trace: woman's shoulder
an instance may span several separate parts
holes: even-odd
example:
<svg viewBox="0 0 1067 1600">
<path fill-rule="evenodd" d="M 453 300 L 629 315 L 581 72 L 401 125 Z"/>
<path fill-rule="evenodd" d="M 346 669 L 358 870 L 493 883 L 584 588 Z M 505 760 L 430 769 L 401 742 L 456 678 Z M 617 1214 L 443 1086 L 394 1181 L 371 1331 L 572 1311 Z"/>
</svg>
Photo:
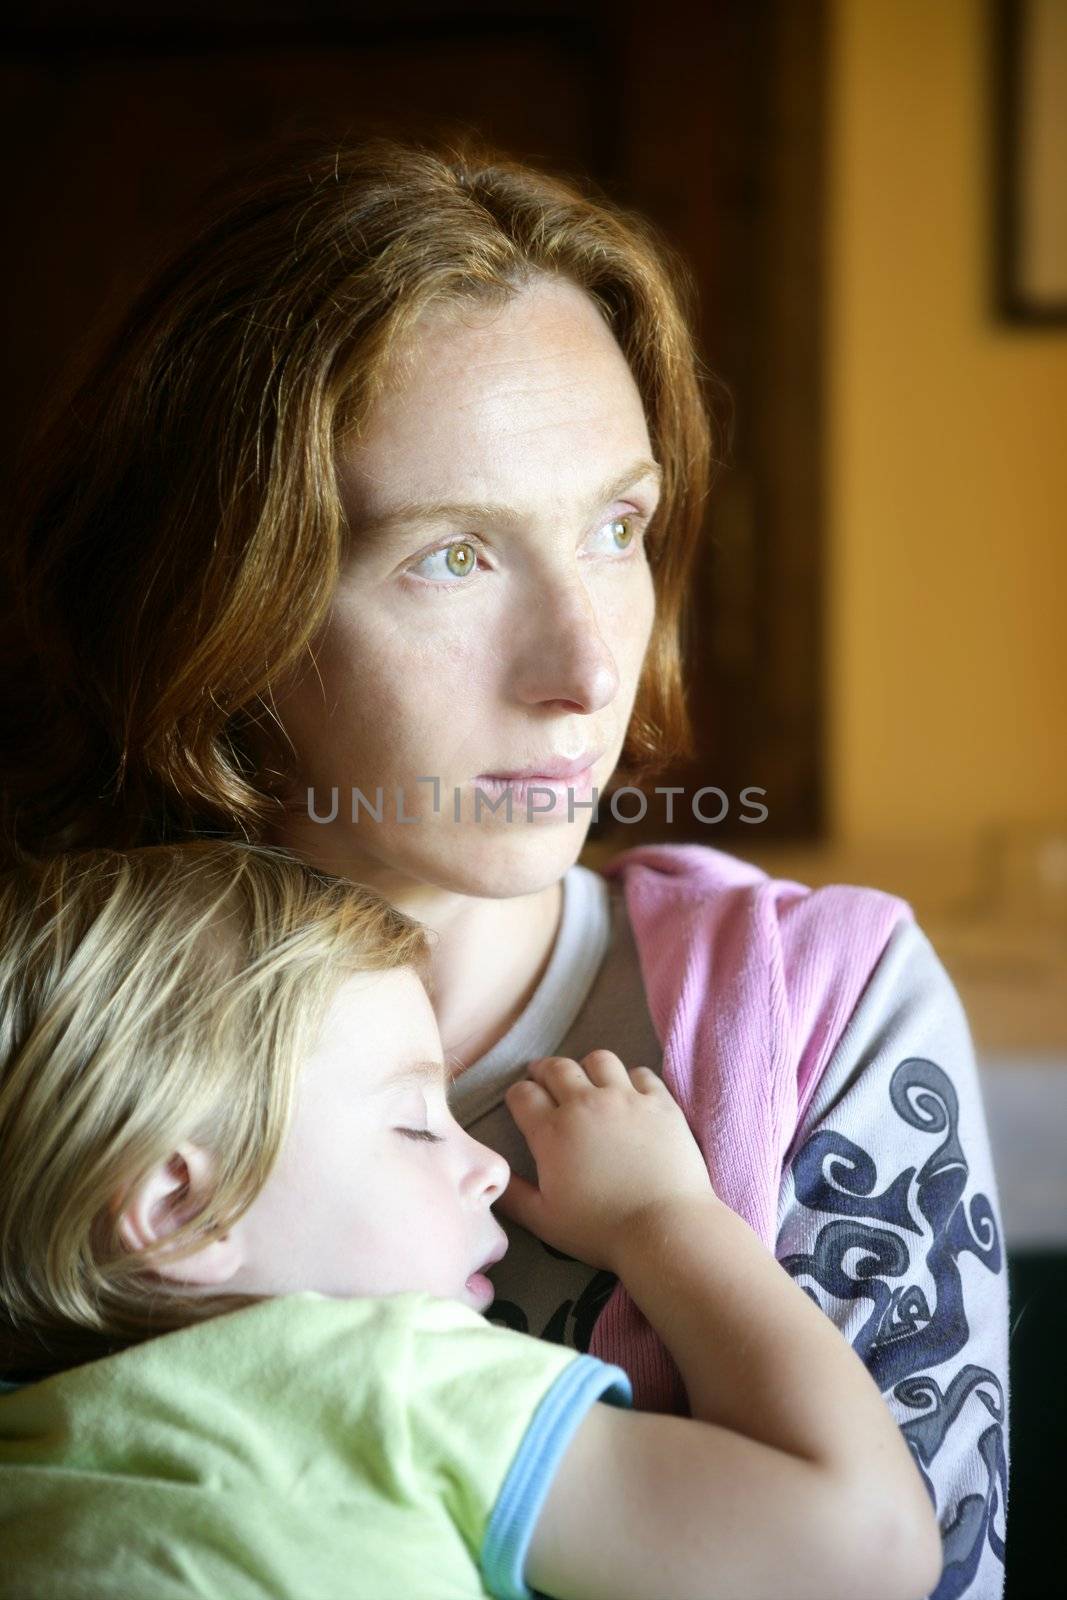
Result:
<svg viewBox="0 0 1067 1600">
<path fill-rule="evenodd" d="M 641 882 L 647 879 L 699 892 L 703 889 L 736 887 L 770 881 L 767 873 L 755 864 L 740 857 L 712 847 L 695 843 L 639 845 L 622 851 L 609 858 L 601 869 L 606 877 Z"/>
<path fill-rule="evenodd" d="M 713 923 L 735 922 L 747 916 L 755 933 L 809 942 L 814 933 L 834 930 L 845 938 L 855 922 L 870 922 L 888 932 L 900 921 L 913 919 L 912 907 L 901 897 L 873 886 L 854 884 L 809 885 L 788 877 L 776 877 L 752 861 L 710 846 L 687 843 L 642 845 L 615 854 L 601 867 L 605 878 L 622 884 L 632 918 L 660 907 L 677 910 L 687 905 L 704 909 Z"/>
<path fill-rule="evenodd" d="M 607 878 L 622 882 L 629 921 L 640 956 L 652 1014 L 668 1032 L 673 1019 L 702 1016 L 701 1035 L 765 1037 L 768 1051 L 799 1066 L 802 1083 L 814 1081 L 896 931 L 915 920 L 911 905 L 899 896 L 865 885 L 834 884 L 815 887 L 771 875 L 751 862 L 704 845 L 646 845 L 615 857 L 605 867 Z M 722 995 L 730 994 L 731 1006 L 723 1008 Z"/>
</svg>

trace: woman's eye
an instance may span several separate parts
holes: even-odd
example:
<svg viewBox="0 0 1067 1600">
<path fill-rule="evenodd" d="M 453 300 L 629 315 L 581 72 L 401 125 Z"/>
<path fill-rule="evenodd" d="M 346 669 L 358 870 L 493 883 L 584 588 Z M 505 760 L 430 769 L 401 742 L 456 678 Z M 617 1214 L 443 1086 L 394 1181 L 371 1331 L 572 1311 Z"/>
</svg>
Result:
<svg viewBox="0 0 1067 1600">
<path fill-rule="evenodd" d="M 413 1139 L 431 1142 L 443 1142 L 441 1136 L 437 1135 L 426 1129 L 418 1129 L 401 1127 L 396 1130 Z"/>
<path fill-rule="evenodd" d="M 436 580 L 464 579 L 477 569 L 478 552 L 472 541 L 458 540 L 430 553 L 409 569 L 421 577 Z"/>
<path fill-rule="evenodd" d="M 429 553 L 407 570 L 422 579 L 437 583 L 443 587 L 456 587 L 477 572 L 479 565 L 479 547 L 472 539 L 464 538 L 452 542 Z M 639 537 L 642 518 L 633 514 L 624 514 L 607 522 L 597 531 L 594 540 L 599 553 L 623 555 L 634 547 Z"/>
<path fill-rule="evenodd" d="M 631 515 L 622 515 L 607 522 L 598 531 L 596 538 L 606 540 L 600 547 L 611 553 L 623 553 L 632 547 L 637 537 L 638 529 L 638 519 Z"/>
</svg>

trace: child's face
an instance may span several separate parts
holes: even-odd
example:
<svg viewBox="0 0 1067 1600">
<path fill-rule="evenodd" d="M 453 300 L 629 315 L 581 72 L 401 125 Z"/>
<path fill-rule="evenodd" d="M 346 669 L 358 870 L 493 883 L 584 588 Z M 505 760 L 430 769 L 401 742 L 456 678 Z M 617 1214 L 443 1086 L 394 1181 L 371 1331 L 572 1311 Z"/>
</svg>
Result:
<svg viewBox="0 0 1067 1600">
<path fill-rule="evenodd" d="M 508 1162 L 462 1130 L 448 1107 L 440 1037 L 428 996 L 413 970 L 358 974 L 343 981 L 329 1007 L 317 1047 L 299 1077 L 293 1118 L 281 1154 L 263 1190 L 236 1226 L 242 1235 L 242 1262 L 230 1287 L 269 1294 L 312 1290 L 339 1297 L 422 1291 L 486 1310 L 494 1291 L 478 1269 L 501 1258 L 508 1240 L 489 1208 L 507 1186 Z"/>
</svg>

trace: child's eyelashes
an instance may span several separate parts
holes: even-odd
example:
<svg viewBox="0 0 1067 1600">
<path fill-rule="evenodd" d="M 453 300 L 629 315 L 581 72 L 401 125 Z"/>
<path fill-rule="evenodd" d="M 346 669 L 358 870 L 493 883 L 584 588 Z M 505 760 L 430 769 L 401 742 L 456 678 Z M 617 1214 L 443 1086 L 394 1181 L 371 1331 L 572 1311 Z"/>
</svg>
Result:
<svg viewBox="0 0 1067 1600">
<path fill-rule="evenodd" d="M 418 1129 L 401 1127 L 396 1130 L 413 1139 L 434 1142 L 442 1142 L 441 1136 L 437 1135 L 426 1129 Z"/>
</svg>

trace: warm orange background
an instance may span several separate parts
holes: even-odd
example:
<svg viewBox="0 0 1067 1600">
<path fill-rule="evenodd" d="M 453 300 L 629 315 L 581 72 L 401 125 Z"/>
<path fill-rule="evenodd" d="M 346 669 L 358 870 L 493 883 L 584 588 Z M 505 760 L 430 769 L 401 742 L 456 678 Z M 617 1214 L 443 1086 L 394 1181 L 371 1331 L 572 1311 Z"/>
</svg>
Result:
<svg viewBox="0 0 1067 1600">
<path fill-rule="evenodd" d="M 1067 328 L 1021 328 L 994 320 L 990 308 L 992 162 L 986 4 L 974 0 L 836 0 L 830 33 L 826 469 L 828 500 L 828 770 L 831 830 L 840 841 L 921 841 L 953 851 L 976 843 L 989 823 L 1067 815 Z"/>
</svg>

